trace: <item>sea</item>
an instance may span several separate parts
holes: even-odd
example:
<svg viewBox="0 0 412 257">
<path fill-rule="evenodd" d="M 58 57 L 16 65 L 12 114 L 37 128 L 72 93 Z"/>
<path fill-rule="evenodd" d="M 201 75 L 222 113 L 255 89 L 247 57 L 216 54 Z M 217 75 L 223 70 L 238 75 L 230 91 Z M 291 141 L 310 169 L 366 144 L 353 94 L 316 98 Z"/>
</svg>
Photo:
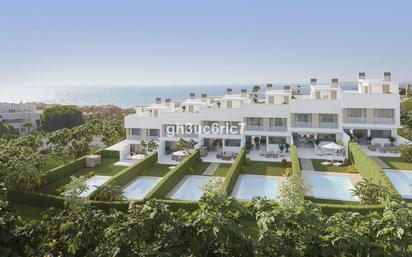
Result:
<svg viewBox="0 0 412 257">
<path fill-rule="evenodd" d="M 253 84 L 248 85 L 182 85 L 160 86 L 124 86 L 120 85 L 112 86 L 100 86 L 96 85 L 78 86 L 39 86 L 6 88 L 0 89 L 0 102 L 10 102 L 14 103 L 23 102 L 33 102 L 49 104 L 66 104 L 84 106 L 114 105 L 123 108 L 131 108 L 141 105 L 147 105 L 154 102 L 156 97 L 161 97 L 162 99 L 169 98 L 173 100 L 182 100 L 188 98 L 190 93 L 194 93 L 199 97 L 201 93 L 205 93 L 211 96 L 217 96 L 225 94 L 226 88 L 232 88 L 234 94 L 239 93 L 241 89 L 252 90 Z M 309 86 L 302 84 L 289 84 L 295 94 L 309 94 Z M 341 88 L 353 90 L 357 86 L 353 84 L 344 84 Z M 273 84 L 273 89 L 281 89 L 285 84 Z M 267 85 L 260 85 L 263 90 Z"/>
</svg>

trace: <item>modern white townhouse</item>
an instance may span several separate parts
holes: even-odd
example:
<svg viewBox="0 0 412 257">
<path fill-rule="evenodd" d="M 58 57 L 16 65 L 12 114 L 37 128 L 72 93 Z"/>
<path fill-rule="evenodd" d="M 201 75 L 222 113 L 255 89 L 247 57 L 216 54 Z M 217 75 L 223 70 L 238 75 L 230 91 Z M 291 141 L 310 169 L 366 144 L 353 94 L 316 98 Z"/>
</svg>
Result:
<svg viewBox="0 0 412 257">
<path fill-rule="evenodd" d="M 337 78 L 331 79 L 330 83 L 320 85 L 315 78 L 310 80 L 309 93 L 304 95 L 292 91 L 289 85 L 275 90 L 270 83 L 258 92 L 249 92 L 244 88 L 237 95 L 228 87 L 224 96 L 208 96 L 204 93 L 198 97 L 192 92 L 187 100 L 183 101 L 162 100 L 158 97 L 153 105 L 136 107 L 136 113 L 125 117 L 125 127 L 127 131 L 127 139 L 121 143 L 129 148 L 131 152 L 137 152 L 141 140 L 147 141 L 154 140 L 158 142 L 159 162 L 169 163 L 171 159 L 171 154 L 180 138 L 187 140 L 192 139 L 197 142 L 196 148 L 200 148 L 202 157 L 207 161 L 229 162 L 234 160 L 229 156 L 235 156 L 242 146 L 247 148 L 249 157 L 253 160 L 265 160 L 278 161 L 289 158 L 287 150 L 288 145 L 295 144 L 302 153 L 314 155 L 309 158 L 316 158 L 317 145 L 323 142 L 336 142 L 346 145 L 352 134 L 362 145 L 371 140 L 382 143 L 388 142 L 392 138 L 397 139 L 397 130 L 400 126 L 400 107 L 399 84 L 391 80 L 391 72 L 385 72 L 382 79 L 367 79 L 364 72 L 360 72 L 358 78 L 356 90 L 343 90 Z"/>
<path fill-rule="evenodd" d="M 7 124 L 11 125 L 15 130 L 18 135 L 25 135 L 30 133 L 36 130 L 40 124 L 40 114 L 37 110 L 36 103 L 0 103 L 0 121 Z"/>
</svg>

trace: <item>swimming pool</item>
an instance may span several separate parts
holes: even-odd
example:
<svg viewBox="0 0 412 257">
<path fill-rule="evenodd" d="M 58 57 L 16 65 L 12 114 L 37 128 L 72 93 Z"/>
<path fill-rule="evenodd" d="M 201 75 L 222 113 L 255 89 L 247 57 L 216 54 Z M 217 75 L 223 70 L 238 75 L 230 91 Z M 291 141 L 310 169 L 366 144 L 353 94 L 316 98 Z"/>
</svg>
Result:
<svg viewBox="0 0 412 257">
<path fill-rule="evenodd" d="M 385 169 L 385 173 L 389 178 L 394 186 L 397 190 L 401 196 L 403 198 L 408 199 L 412 199 L 412 172 L 410 171 L 389 170 Z"/>
<path fill-rule="evenodd" d="M 88 189 L 81 194 L 79 195 L 82 197 L 87 197 L 93 192 L 97 189 L 97 187 L 103 184 L 112 177 L 108 176 L 104 176 L 96 175 L 86 180 L 86 182 L 85 182 L 88 188 Z"/>
<path fill-rule="evenodd" d="M 169 198 L 177 200 L 191 200 L 195 201 L 200 199 L 202 197 L 203 193 L 201 189 L 202 185 L 206 183 L 206 181 L 210 178 L 209 176 L 187 175 L 175 186 L 175 187 L 168 195 Z"/>
<path fill-rule="evenodd" d="M 135 180 L 135 181 L 129 185 L 124 189 L 124 195 L 127 200 L 142 200 L 155 186 L 161 179 L 161 177 L 141 176 Z"/>
<path fill-rule="evenodd" d="M 240 200 L 250 200 L 254 197 L 265 197 L 269 199 L 276 199 L 278 195 L 278 190 L 280 183 L 281 177 L 255 175 L 241 174 L 238 179 L 236 183 L 235 187 L 231 195 Z"/>
<path fill-rule="evenodd" d="M 323 199 L 339 200 L 348 201 L 359 201 L 358 197 L 352 195 L 352 189 L 354 188 L 348 177 L 344 176 L 333 175 L 313 174 L 308 174 L 307 176 L 310 188 L 313 194 L 313 197 Z"/>
</svg>

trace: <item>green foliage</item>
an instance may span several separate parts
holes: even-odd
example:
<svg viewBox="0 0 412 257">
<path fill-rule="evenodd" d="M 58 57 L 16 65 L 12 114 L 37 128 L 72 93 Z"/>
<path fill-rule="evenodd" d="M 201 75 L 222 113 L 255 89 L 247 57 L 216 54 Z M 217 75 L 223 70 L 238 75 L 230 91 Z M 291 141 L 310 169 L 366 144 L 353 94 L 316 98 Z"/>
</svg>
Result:
<svg viewBox="0 0 412 257">
<path fill-rule="evenodd" d="M 241 168 L 246 158 L 246 151 L 243 147 L 239 152 L 234 162 L 230 168 L 226 175 L 224 184 L 226 189 L 227 194 L 230 194 L 232 191 L 240 174 L 241 170 Z"/>
<path fill-rule="evenodd" d="M 296 146 L 294 145 L 291 146 L 291 151 L 290 156 L 291 154 L 291 159 L 292 169 L 293 173 L 298 173 L 296 174 L 302 175 L 300 163 L 298 155 Z"/>
<path fill-rule="evenodd" d="M 349 144 L 349 156 L 352 163 L 356 166 L 359 173 L 362 177 L 367 179 L 374 183 L 379 183 L 386 187 L 390 192 L 393 197 L 400 198 L 399 194 L 385 173 L 379 165 L 375 162 L 360 148 L 358 144 L 351 142 Z"/>
<path fill-rule="evenodd" d="M 125 199 L 123 195 L 123 191 L 121 187 L 107 184 L 100 185 L 94 192 L 93 196 L 93 200 L 100 201 L 121 201 Z"/>
<path fill-rule="evenodd" d="M 23 249 L 19 249 L 19 244 L 23 241 L 24 237 L 23 231 L 21 230 L 19 222 L 16 216 L 15 211 L 7 202 L 0 201 L 0 256 L 8 257 L 9 256 L 11 257 L 24 256 Z"/>
<path fill-rule="evenodd" d="M 400 153 L 401 156 L 401 160 L 405 162 L 412 163 L 412 144 L 405 143 L 401 143 L 397 148 Z"/>
<path fill-rule="evenodd" d="M 84 120 L 82 112 L 73 106 L 54 106 L 44 110 L 41 119 L 42 129 L 49 132 L 65 128 L 69 129 L 80 125 L 84 124 Z"/>
<path fill-rule="evenodd" d="M 369 205 L 374 205 L 382 203 L 390 198 L 390 194 L 388 188 L 382 185 L 380 181 L 379 180 L 379 184 L 376 184 L 365 178 L 364 178 L 359 182 L 357 183 L 352 191 L 353 195 L 357 196 L 360 200 L 361 205 L 362 204 Z"/>
<path fill-rule="evenodd" d="M 179 151 L 188 151 L 192 149 L 193 149 L 196 144 L 196 143 L 193 139 L 189 140 L 185 140 L 182 138 L 181 137 L 178 143 L 177 142 L 176 149 Z"/>
<path fill-rule="evenodd" d="M 304 195 L 307 190 L 304 181 L 303 177 L 297 173 L 292 173 L 292 175 L 284 179 L 281 184 L 279 190 L 279 205 L 286 209 L 292 209 L 297 208 L 303 206 L 304 202 Z"/>
<path fill-rule="evenodd" d="M 4 123 L 1 121 L 0 122 L 0 137 L 2 137 L 4 135 L 16 135 L 16 133 L 14 129 L 11 125 Z"/>
</svg>

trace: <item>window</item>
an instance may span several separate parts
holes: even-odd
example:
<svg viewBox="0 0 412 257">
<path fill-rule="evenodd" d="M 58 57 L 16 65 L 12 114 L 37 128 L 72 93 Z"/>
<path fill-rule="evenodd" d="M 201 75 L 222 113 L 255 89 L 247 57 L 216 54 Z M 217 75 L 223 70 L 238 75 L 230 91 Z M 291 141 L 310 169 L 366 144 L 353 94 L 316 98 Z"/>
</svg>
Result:
<svg viewBox="0 0 412 257">
<path fill-rule="evenodd" d="M 371 130 L 371 136 L 374 138 L 389 138 L 391 135 L 391 131 L 389 130 Z"/>
<path fill-rule="evenodd" d="M 247 121 L 248 125 L 257 126 L 262 126 L 263 120 L 264 119 L 260 118 L 250 117 L 252 118 L 247 118 Z"/>
<path fill-rule="evenodd" d="M 388 84 L 383 84 L 383 93 L 385 94 L 389 94 L 390 92 L 390 85 Z"/>
<path fill-rule="evenodd" d="M 137 136 L 141 135 L 141 129 L 133 128 L 131 130 L 131 135 L 136 135 Z"/>
<path fill-rule="evenodd" d="M 285 144 L 286 142 L 286 137 L 269 137 L 269 144 Z"/>
<path fill-rule="evenodd" d="M 374 117 L 377 118 L 391 118 L 392 120 L 393 116 L 393 109 L 374 109 Z"/>
<path fill-rule="evenodd" d="M 9 113 L 15 113 L 17 111 L 14 109 L 9 109 Z"/>
<path fill-rule="evenodd" d="M 148 136 L 150 136 L 154 137 L 159 136 L 159 130 L 157 129 L 149 129 L 148 134 Z"/>
<path fill-rule="evenodd" d="M 357 117 L 361 118 L 362 117 L 366 117 L 366 109 L 362 109 L 350 108 L 351 109 L 347 109 L 347 113 L 348 117 Z"/>
<path fill-rule="evenodd" d="M 241 145 L 241 140 L 233 139 L 226 139 L 225 142 L 225 146 L 228 147 L 240 147 Z"/>
<path fill-rule="evenodd" d="M 295 114 L 296 121 L 299 122 L 311 122 L 312 115 L 310 114 Z"/>
<path fill-rule="evenodd" d="M 284 118 L 271 118 L 270 121 L 270 126 L 281 127 L 285 127 L 286 125 L 286 119 Z"/>
<path fill-rule="evenodd" d="M 336 114 L 320 114 L 319 116 L 319 120 L 320 122 L 331 123 L 335 123 L 337 119 Z"/>
<path fill-rule="evenodd" d="M 232 108 L 232 101 L 231 100 L 227 100 L 226 105 L 227 108 Z"/>
</svg>

